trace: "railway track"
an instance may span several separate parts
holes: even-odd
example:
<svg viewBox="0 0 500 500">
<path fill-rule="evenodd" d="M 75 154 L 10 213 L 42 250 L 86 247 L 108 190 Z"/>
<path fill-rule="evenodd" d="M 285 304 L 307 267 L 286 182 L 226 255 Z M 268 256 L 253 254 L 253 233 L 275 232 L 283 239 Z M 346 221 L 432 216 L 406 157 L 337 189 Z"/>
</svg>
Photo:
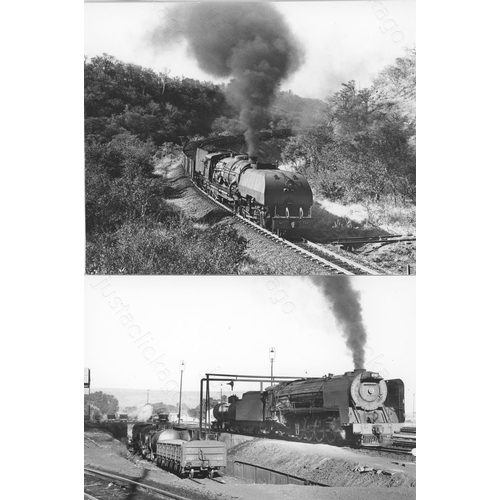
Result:
<svg viewBox="0 0 500 500">
<path fill-rule="evenodd" d="M 333 245 L 340 245 L 348 247 L 353 246 L 368 244 L 385 244 L 401 242 L 409 242 L 416 241 L 416 237 L 407 236 L 401 235 L 378 235 L 376 236 L 368 236 L 346 237 L 330 241 L 329 243 Z"/>
<path fill-rule="evenodd" d="M 90 468 L 88 467 L 84 467 L 84 473 L 90 475 L 96 476 L 102 478 L 109 479 L 133 486 L 137 488 L 142 488 L 147 491 L 156 493 L 160 494 L 166 498 L 169 498 L 175 500 L 193 500 L 189 498 L 164 490 L 155 487 L 143 482 L 138 482 L 137 480 L 129 478 L 125 476 L 117 475 L 117 474 Z M 89 498 L 94 498 L 87 493 L 84 494 Z"/>
<path fill-rule="evenodd" d="M 323 248 L 316 244 L 307 240 L 300 242 L 292 242 L 286 239 L 280 237 L 268 230 L 236 213 L 228 207 L 208 194 L 197 186 L 188 175 L 192 185 L 198 192 L 208 199 L 216 206 L 231 214 L 245 224 L 274 242 L 292 249 L 296 253 L 302 255 L 308 259 L 317 263 L 339 275 L 380 275 L 382 273 L 341 255 L 331 250 Z M 195 158 L 197 147 L 208 149 L 215 148 L 225 148 L 229 142 L 237 140 L 244 140 L 243 136 L 240 135 L 211 138 L 199 141 L 193 141 L 186 144 L 183 149 L 183 154 L 192 162 Z"/>
<path fill-rule="evenodd" d="M 332 259 L 333 262 L 340 262 L 345 267 L 352 270 L 352 274 L 359 275 L 381 275 L 380 272 L 345 257 L 339 254 L 310 241 L 304 239 L 302 244 L 306 246 L 315 250 L 319 254 L 323 254 L 326 259 Z"/>
<path fill-rule="evenodd" d="M 346 258 L 330 250 L 326 250 L 307 240 L 295 243 L 280 237 L 268 230 L 238 214 L 236 214 L 228 207 L 208 194 L 200 188 L 190 179 L 192 186 L 201 194 L 209 200 L 216 206 L 229 213 L 246 225 L 278 244 L 285 246 L 328 269 L 333 270 L 336 274 L 343 275 L 358 275 L 363 274 L 376 275 L 380 275 L 380 273 L 354 261 Z"/>
</svg>

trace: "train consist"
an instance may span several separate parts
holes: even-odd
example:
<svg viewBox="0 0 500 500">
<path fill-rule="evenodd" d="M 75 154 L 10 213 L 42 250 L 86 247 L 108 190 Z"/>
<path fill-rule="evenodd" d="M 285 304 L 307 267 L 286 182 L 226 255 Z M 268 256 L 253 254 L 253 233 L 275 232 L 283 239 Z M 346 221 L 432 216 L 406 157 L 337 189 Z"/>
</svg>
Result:
<svg viewBox="0 0 500 500">
<path fill-rule="evenodd" d="M 232 207 L 234 212 L 281 236 L 285 234 L 309 227 L 312 221 L 312 212 L 313 198 L 312 191 L 307 180 L 303 175 L 278 169 L 277 164 L 257 162 L 257 158 L 227 150 L 221 148 L 211 152 L 200 147 L 187 151 L 185 146 L 184 151 L 184 167 L 187 173 L 200 188 L 216 199 Z"/>
<path fill-rule="evenodd" d="M 129 444 L 133 451 L 154 462 L 159 466 L 177 474 L 182 477 L 188 476 L 192 478 L 197 474 L 206 475 L 212 478 L 216 473 L 221 474 L 227 465 L 227 451 L 225 442 L 193 439 L 197 431 L 181 427 L 175 427 L 167 422 L 162 424 L 158 423 L 143 422 L 128 425 L 128 434 Z"/>
<path fill-rule="evenodd" d="M 372 447 L 390 445 L 393 434 L 400 431 L 404 421 L 404 384 L 400 379 L 384 380 L 378 373 L 360 369 L 335 376 L 330 374 L 321 378 L 308 378 L 282 383 L 266 388 L 264 392 L 254 391 L 245 393 L 240 400 L 237 396 L 231 396 L 228 400 L 228 404 L 217 404 L 214 409 L 214 430 L 257 435 L 274 435 L 309 441 Z"/>
</svg>

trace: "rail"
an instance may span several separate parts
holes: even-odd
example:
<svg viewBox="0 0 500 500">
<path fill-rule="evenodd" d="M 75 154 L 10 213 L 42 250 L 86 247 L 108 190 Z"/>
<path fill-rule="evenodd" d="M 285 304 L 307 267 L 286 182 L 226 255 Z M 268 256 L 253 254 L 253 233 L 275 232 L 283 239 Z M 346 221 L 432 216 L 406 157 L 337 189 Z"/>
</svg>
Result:
<svg viewBox="0 0 500 500">
<path fill-rule="evenodd" d="M 136 481 L 126 477 L 92 468 L 84 467 L 84 472 L 88 474 L 99 476 L 109 479 L 114 479 L 114 480 L 126 483 L 154 492 L 158 493 L 168 498 L 176 500 L 192 500 L 187 497 L 184 497 L 152 486 L 147 484 Z"/>
</svg>

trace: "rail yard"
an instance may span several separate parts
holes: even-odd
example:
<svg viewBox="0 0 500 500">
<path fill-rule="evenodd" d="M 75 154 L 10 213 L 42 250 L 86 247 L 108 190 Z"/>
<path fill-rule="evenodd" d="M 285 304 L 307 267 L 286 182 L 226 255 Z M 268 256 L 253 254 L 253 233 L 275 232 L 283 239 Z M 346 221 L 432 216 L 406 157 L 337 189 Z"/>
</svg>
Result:
<svg viewBox="0 0 500 500">
<path fill-rule="evenodd" d="M 106 421 L 86 420 L 84 435 L 85 469 L 85 491 L 88 498 L 164 498 L 183 499 L 242 498 L 414 498 L 416 481 L 416 426 L 405 424 L 404 385 L 401 380 L 385 380 L 377 373 L 360 369 L 337 376 L 329 375 L 319 378 L 274 377 L 271 385 L 260 391 L 246 391 L 241 397 L 233 396 L 215 405 L 213 413 L 200 410 L 199 423 L 183 423 L 176 420 L 170 421 L 166 414 L 151 413 L 140 421 L 131 417 L 110 415 Z M 210 397 L 208 390 L 210 381 L 260 382 L 262 387 L 269 381 L 268 377 L 207 374 L 200 384 L 200 400 Z"/>
<path fill-rule="evenodd" d="M 285 498 L 345 498 L 406 499 L 415 498 L 415 462 L 411 458 L 381 453 L 377 456 L 368 455 L 351 449 L 325 445 L 272 440 L 224 433 L 220 437 L 222 443 L 227 443 L 228 467 L 223 475 L 182 478 L 131 452 L 124 443 L 114 438 L 102 429 L 86 429 L 85 436 L 93 440 L 85 439 L 85 492 L 93 497 L 103 499 L 148 498 L 207 499 L 220 498 L 224 499 Z"/>
</svg>

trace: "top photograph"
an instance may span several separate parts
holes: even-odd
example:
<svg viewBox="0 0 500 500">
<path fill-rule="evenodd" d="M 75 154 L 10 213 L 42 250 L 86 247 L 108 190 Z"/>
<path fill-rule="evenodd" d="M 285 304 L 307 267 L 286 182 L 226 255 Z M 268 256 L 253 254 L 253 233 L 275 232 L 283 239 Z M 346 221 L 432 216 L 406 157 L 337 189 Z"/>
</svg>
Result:
<svg viewBox="0 0 500 500">
<path fill-rule="evenodd" d="M 416 275 L 416 5 L 414 0 L 365 1 L 223 2 L 88 2 L 84 6 L 85 275 Z"/>
</svg>

